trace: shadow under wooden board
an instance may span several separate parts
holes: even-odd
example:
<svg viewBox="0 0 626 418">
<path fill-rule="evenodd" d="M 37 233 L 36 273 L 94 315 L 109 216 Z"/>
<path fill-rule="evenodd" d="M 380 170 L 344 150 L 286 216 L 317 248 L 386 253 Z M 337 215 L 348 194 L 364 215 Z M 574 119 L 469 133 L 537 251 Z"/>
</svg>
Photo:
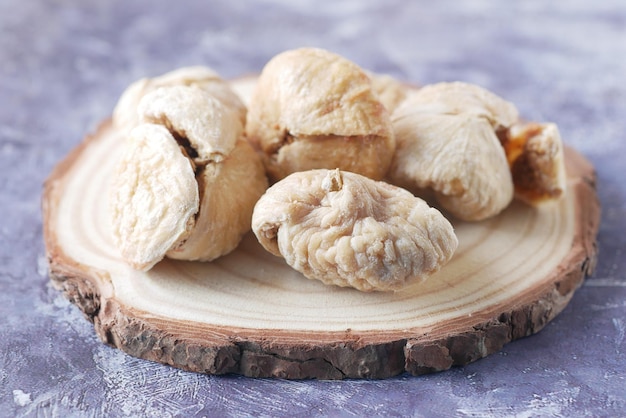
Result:
<svg viewBox="0 0 626 418">
<path fill-rule="evenodd" d="M 596 258 L 596 238 L 600 214 L 593 167 L 575 150 L 566 147 L 568 182 L 566 197 L 557 203 L 535 208 L 516 202 L 494 219 L 476 223 L 453 222 L 460 244 L 451 262 L 426 281 L 396 293 L 365 293 L 351 289 L 328 286 L 305 278 L 262 248 L 250 232 L 234 252 L 211 263 L 188 262 L 165 259 L 148 272 L 136 272 L 122 261 L 111 241 L 108 214 L 108 182 L 120 151 L 121 137 L 106 120 L 94 135 L 88 137 L 57 166 L 45 184 L 43 199 L 44 232 L 52 282 L 91 319 L 101 340 L 135 357 L 156 361 L 187 370 L 213 374 L 235 373 L 255 377 L 276 377 L 298 379 L 384 378 L 402 373 L 423 374 L 463 365 L 499 351 L 506 342 L 538 332 L 565 307 L 586 275 L 592 272 Z M 233 82 L 234 89 L 246 98 L 254 79 Z"/>
</svg>

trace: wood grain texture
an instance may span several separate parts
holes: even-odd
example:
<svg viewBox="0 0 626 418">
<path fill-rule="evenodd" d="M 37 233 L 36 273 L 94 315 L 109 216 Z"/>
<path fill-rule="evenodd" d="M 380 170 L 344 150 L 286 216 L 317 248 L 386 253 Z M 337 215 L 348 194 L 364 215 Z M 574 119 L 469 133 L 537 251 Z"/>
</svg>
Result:
<svg viewBox="0 0 626 418">
<path fill-rule="evenodd" d="M 193 371 L 214 374 L 235 373 L 256 377 L 279 377 L 297 379 L 385 378 L 407 371 L 413 374 L 431 373 L 471 362 L 498 351 L 509 341 L 538 332 L 565 307 L 578 286 L 595 265 L 599 212 L 593 167 L 575 151 L 567 148 L 568 193 L 560 203 L 535 209 L 516 202 L 496 219 L 478 223 L 454 223 L 461 244 L 451 263 L 427 281 L 397 293 L 365 293 L 311 282 L 262 249 L 250 233 L 235 252 L 210 264 L 164 260 L 148 273 L 134 271 L 122 262 L 109 236 L 107 191 L 110 171 L 119 153 L 120 138 L 107 121 L 57 166 L 46 183 L 43 200 L 45 238 L 51 279 L 91 320 L 101 340 L 134 356 Z"/>
</svg>

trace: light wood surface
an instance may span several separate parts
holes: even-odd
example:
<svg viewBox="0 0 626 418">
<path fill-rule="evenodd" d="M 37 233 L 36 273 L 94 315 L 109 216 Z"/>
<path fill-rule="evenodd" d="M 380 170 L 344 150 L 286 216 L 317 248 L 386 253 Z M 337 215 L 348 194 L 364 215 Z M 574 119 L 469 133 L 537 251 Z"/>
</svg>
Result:
<svg viewBox="0 0 626 418">
<path fill-rule="evenodd" d="M 396 293 L 364 293 L 351 289 L 332 287 L 304 278 L 279 259 L 264 251 L 250 232 L 236 251 L 211 263 L 200 263 L 165 260 L 145 274 L 124 265 L 111 241 L 107 209 L 109 175 L 120 151 L 121 138 L 107 121 L 89 138 L 60 163 L 47 181 L 43 198 L 45 235 L 52 281 L 93 321 L 100 339 L 137 357 L 163 362 L 180 368 L 208 373 L 241 373 L 249 376 L 334 379 L 348 377 L 382 378 L 406 371 L 416 374 L 432 372 L 473 361 L 499 350 L 508 341 L 537 332 L 563 309 L 586 274 L 594 267 L 596 254 L 595 241 L 599 219 L 593 167 L 575 151 L 567 148 L 568 188 L 565 199 L 536 209 L 517 202 L 496 218 L 478 223 L 453 222 L 461 245 L 450 263 L 425 282 Z M 243 84 L 234 86 L 245 93 L 248 86 Z"/>
</svg>

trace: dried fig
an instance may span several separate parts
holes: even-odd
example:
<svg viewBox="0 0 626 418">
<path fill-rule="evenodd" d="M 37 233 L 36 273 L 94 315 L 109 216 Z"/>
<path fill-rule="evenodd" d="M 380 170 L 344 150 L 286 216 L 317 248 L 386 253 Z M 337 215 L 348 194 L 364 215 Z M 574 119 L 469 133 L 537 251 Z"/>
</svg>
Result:
<svg viewBox="0 0 626 418">
<path fill-rule="evenodd" d="M 518 116 L 514 106 L 489 92 L 476 86 L 463 83 L 439 83 L 411 92 L 393 114 L 392 120 L 397 141 L 397 149 L 388 175 L 391 182 L 415 192 L 425 188 L 433 190 L 441 206 L 459 219 L 473 221 L 485 219 L 496 215 L 509 205 L 513 197 L 513 183 L 506 156 L 496 132 L 513 124 Z"/>
<path fill-rule="evenodd" d="M 415 281 L 423 280 L 449 261 L 458 245 L 452 226 L 438 211 L 404 189 L 353 173 L 336 170 L 319 169 L 291 174 L 268 189 L 255 206 L 252 223 L 252 228 L 263 247 L 273 254 L 284 258 L 289 265 L 309 278 L 340 286 L 350 286 L 362 291 L 383 290 L 398 290 Z"/>
<path fill-rule="evenodd" d="M 390 164 L 395 144 L 388 111 L 379 100 L 366 73 L 349 60 L 327 51 L 313 48 L 303 48 L 282 53 L 276 56 L 264 67 L 252 96 L 247 119 L 246 128 L 248 138 L 262 156 L 269 176 L 275 182 L 294 172 L 318 168 L 340 169 L 354 172 L 376 179 L 382 179 Z"/>
</svg>

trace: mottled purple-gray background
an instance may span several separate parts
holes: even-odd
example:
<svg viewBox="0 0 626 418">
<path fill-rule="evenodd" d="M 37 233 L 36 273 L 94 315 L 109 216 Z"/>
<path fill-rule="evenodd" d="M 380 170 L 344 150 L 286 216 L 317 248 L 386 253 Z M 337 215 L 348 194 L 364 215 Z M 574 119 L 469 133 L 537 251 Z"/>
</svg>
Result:
<svg viewBox="0 0 626 418">
<path fill-rule="evenodd" d="M 622 0 L 526 1 L 522 2 L 401 0 L 301 1 L 160 1 L 1 0 L 0 11 L 0 416 L 365 416 L 617 416 L 626 414 L 626 263 L 622 253 L 626 246 L 626 3 Z M 577 292 L 567 309 L 538 335 L 508 344 L 501 352 L 465 367 L 423 377 L 402 376 L 382 381 L 339 381 L 335 382 L 256 380 L 235 376 L 217 377 L 194 374 L 130 357 L 99 342 L 90 324 L 48 282 L 42 237 L 40 198 L 42 183 L 54 165 L 104 118 L 108 117 L 123 87 L 139 77 L 155 75 L 189 64 L 210 65 L 227 78 L 258 71 L 269 58 L 282 50 L 307 45 L 324 47 L 344 55 L 366 68 L 391 74 L 403 80 L 425 83 L 447 80 L 463 80 L 484 85 L 517 104 L 528 119 L 557 121 L 566 142 L 583 152 L 597 167 L 603 215 L 599 236 L 601 254 L 596 272 Z"/>
</svg>

